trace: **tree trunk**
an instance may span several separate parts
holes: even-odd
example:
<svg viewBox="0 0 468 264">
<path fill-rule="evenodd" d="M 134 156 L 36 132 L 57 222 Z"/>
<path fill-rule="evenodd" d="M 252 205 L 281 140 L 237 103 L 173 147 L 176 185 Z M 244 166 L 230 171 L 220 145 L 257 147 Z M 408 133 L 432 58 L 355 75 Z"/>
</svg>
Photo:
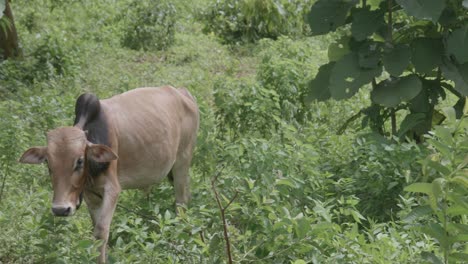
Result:
<svg viewBox="0 0 468 264">
<path fill-rule="evenodd" d="M 13 15 L 10 7 L 9 0 L 6 0 L 5 3 L 6 4 L 4 12 L 4 16 L 8 21 L 7 26 L 4 31 L 0 26 L 0 44 L 1 56 L 5 59 L 21 56 L 21 51 L 19 47 L 18 38 L 16 28 L 14 22 Z"/>
</svg>

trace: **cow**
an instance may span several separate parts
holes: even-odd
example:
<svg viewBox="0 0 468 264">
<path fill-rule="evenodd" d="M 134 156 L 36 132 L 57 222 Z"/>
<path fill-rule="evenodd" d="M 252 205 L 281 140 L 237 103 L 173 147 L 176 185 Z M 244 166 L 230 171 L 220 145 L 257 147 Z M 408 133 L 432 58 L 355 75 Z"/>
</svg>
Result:
<svg viewBox="0 0 468 264">
<path fill-rule="evenodd" d="M 60 127 L 47 132 L 47 146 L 30 148 L 20 157 L 20 162 L 34 164 L 47 163 L 51 177 L 53 190 L 52 213 L 56 216 L 72 216 L 81 205 L 83 198 L 87 205 L 94 228 L 94 236 L 103 241 L 98 262 L 102 263 L 106 262 L 106 249 L 110 226 L 120 191 L 126 189 L 145 189 L 149 186 L 160 182 L 168 176 L 174 187 L 176 205 L 186 205 L 190 200 L 189 171 L 199 125 L 199 111 L 194 97 L 184 88 L 175 88 L 170 86 L 138 88 L 101 101 L 93 94 L 85 93 L 78 97 L 75 107 L 75 118 L 73 126 Z"/>
</svg>

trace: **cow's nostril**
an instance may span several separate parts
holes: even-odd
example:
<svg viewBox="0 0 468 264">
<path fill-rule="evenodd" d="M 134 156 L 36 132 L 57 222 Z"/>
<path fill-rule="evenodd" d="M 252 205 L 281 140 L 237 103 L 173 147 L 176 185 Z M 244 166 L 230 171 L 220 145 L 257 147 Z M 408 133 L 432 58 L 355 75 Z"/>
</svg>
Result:
<svg viewBox="0 0 468 264">
<path fill-rule="evenodd" d="M 71 211 L 71 207 L 54 207 L 53 206 L 52 211 L 55 216 L 67 216 L 69 215 Z"/>
</svg>

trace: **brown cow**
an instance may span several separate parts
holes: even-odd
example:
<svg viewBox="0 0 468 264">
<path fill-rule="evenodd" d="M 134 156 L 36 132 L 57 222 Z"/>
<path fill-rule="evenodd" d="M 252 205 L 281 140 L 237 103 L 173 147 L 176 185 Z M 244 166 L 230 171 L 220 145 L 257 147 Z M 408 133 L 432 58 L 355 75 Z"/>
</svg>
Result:
<svg viewBox="0 0 468 264">
<path fill-rule="evenodd" d="M 174 184 L 176 204 L 185 204 L 190 200 L 189 179 L 188 174 L 199 124 L 199 113 L 195 100 L 185 88 L 178 89 L 168 86 L 157 88 L 140 88 L 101 101 L 94 94 L 83 94 L 77 100 L 75 110 L 76 115 L 73 127 L 61 127 L 47 132 L 47 147 L 31 147 L 21 157 L 20 162 L 35 164 L 46 162 L 50 171 L 54 193 L 52 205 L 53 214 L 59 216 L 71 216 L 78 209 L 84 196 L 93 222 L 95 238 L 105 241 L 100 251 L 99 262 L 106 262 L 106 246 L 109 234 L 109 229 L 119 194 L 122 189 L 144 188 L 162 181 L 167 175 Z"/>
</svg>

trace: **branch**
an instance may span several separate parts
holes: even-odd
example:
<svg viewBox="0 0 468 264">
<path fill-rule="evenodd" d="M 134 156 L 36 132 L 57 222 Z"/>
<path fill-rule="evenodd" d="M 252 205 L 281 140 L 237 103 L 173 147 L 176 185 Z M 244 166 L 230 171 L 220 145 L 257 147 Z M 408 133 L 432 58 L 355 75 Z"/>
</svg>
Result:
<svg viewBox="0 0 468 264">
<path fill-rule="evenodd" d="M 350 123 L 351 123 L 360 117 L 363 112 L 361 109 L 359 112 L 355 114 L 345 121 L 345 123 L 341 126 L 340 127 L 337 132 L 337 135 L 342 135 Z"/>
<path fill-rule="evenodd" d="M 231 251 L 230 241 L 229 239 L 227 227 L 228 227 L 225 215 L 225 212 L 227 209 L 236 198 L 238 194 L 238 191 L 236 191 L 235 195 L 230 199 L 227 205 L 223 207 L 219 198 L 219 194 L 216 188 L 215 184 L 223 168 L 213 177 L 211 181 L 212 187 L 218 207 L 219 207 L 223 224 L 223 233 L 226 244 L 226 250 L 228 258 L 228 263 L 231 264 L 233 263 Z"/>
<path fill-rule="evenodd" d="M 391 45 L 393 42 L 393 24 L 392 7 L 392 0 L 387 0 L 388 6 L 388 28 L 387 43 L 388 41 Z"/>
</svg>

